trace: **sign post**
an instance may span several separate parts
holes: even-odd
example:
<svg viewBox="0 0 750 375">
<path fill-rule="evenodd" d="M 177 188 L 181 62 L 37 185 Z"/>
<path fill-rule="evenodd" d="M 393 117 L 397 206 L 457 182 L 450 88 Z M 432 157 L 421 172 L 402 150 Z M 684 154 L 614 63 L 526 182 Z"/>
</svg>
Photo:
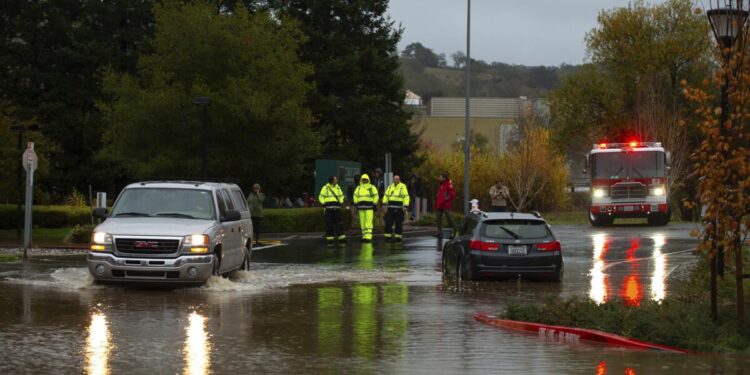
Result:
<svg viewBox="0 0 750 375">
<path fill-rule="evenodd" d="M 37 167 L 38 158 L 34 150 L 34 143 L 31 141 L 27 143 L 27 147 L 22 157 L 22 164 L 27 173 L 25 213 L 24 245 L 23 260 L 28 259 L 27 254 L 29 246 L 30 247 L 32 223 L 33 189 L 33 174 Z"/>
</svg>

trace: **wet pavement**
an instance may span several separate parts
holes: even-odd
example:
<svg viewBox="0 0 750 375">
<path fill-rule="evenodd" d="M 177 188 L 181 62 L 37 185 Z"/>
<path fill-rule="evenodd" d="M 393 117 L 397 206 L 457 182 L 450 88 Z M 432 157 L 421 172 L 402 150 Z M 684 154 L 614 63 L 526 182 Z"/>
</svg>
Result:
<svg viewBox="0 0 750 375">
<path fill-rule="evenodd" d="M 742 356 L 669 354 L 621 349 L 583 342 L 557 343 L 533 334 L 499 329 L 475 322 L 471 315 L 478 311 L 499 312 L 508 301 L 539 301 L 550 295 L 583 295 L 600 302 L 618 295 L 632 305 L 669 296 L 671 284 L 679 281 L 673 274 L 695 260 L 691 252 L 697 242 L 689 237 L 690 226 L 684 224 L 665 227 L 623 226 L 603 229 L 580 226 L 557 226 L 552 228 L 563 246 L 566 268 L 563 283 L 523 281 L 482 282 L 459 285 L 441 279 L 438 241 L 433 237 L 407 238 L 403 244 L 361 243 L 357 239 L 338 249 L 310 240 L 291 241 L 287 245 L 253 252 L 253 269 L 233 274 L 229 279 L 211 278 L 205 287 L 153 290 L 94 285 L 85 266 L 85 255 L 36 254 L 30 263 L 0 263 L 0 373 L 112 373 L 195 374 L 240 372 L 285 373 L 503 373 L 670 374 L 741 373 L 750 363 L 750 359 Z"/>
</svg>

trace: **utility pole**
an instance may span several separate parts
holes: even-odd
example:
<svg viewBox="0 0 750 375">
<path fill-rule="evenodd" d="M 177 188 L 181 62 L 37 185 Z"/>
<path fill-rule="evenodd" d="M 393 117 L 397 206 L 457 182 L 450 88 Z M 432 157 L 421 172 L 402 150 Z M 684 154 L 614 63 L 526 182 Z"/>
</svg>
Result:
<svg viewBox="0 0 750 375">
<path fill-rule="evenodd" d="M 465 115 L 465 126 L 464 149 L 465 162 L 464 169 L 464 200 L 463 198 L 464 213 L 468 214 L 469 210 L 470 184 L 470 152 L 471 136 L 470 113 L 470 65 L 471 61 L 470 54 L 470 24 L 471 0 L 467 0 L 467 47 L 465 73 L 465 79 L 466 89 L 465 98 L 466 102 Z"/>
</svg>

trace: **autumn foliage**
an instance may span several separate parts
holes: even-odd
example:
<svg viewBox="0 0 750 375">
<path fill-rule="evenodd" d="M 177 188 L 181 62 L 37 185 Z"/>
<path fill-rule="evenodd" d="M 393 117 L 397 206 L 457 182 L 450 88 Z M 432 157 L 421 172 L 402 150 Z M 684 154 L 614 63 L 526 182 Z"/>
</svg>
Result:
<svg viewBox="0 0 750 375">
<path fill-rule="evenodd" d="M 569 176 L 564 157 L 551 146 L 550 131 L 540 126 L 528 126 L 506 153 L 501 154 L 472 147 L 470 162 L 470 197 L 478 199 L 482 208 L 490 208 L 489 188 L 499 179 L 509 188 L 511 195 L 509 205 L 520 211 L 536 210 L 547 211 L 566 207 L 569 201 L 566 192 L 569 181 Z M 434 197 L 437 184 L 437 178 L 441 172 L 448 172 L 457 191 L 455 209 L 462 209 L 464 170 L 464 156 L 462 151 L 443 152 L 431 150 L 424 153 L 425 161 L 417 172 L 426 179 L 429 197 Z"/>
</svg>

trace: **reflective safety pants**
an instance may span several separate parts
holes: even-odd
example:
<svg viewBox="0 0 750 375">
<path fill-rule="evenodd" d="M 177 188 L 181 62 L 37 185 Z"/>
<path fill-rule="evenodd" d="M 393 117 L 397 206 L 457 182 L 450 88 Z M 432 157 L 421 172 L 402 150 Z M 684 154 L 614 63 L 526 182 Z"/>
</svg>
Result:
<svg viewBox="0 0 750 375">
<path fill-rule="evenodd" d="M 374 213 L 374 209 L 364 209 L 360 208 L 358 211 L 361 231 L 363 240 L 372 240 Z"/>
<path fill-rule="evenodd" d="M 397 207 L 395 208 L 388 208 L 385 218 L 385 238 L 388 239 L 395 237 L 395 238 L 401 240 L 403 231 L 404 211 L 403 207 Z M 393 228 L 395 222 L 395 234 L 394 236 Z"/>
<path fill-rule="evenodd" d="M 343 226 L 341 209 L 333 209 L 327 208 L 324 213 L 327 226 L 326 236 L 326 240 L 333 241 L 336 237 L 340 240 L 346 239 L 345 238 Z"/>
</svg>

